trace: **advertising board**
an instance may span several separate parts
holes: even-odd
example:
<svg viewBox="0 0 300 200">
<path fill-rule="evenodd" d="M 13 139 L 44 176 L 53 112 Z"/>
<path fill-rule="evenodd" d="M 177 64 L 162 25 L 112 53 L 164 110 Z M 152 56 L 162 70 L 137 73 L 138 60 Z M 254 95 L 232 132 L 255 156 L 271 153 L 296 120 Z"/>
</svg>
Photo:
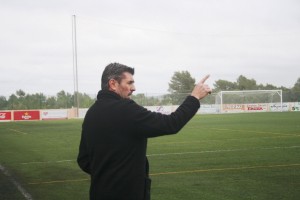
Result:
<svg viewBox="0 0 300 200">
<path fill-rule="evenodd" d="M 300 102 L 292 102 L 294 103 L 290 103 L 290 111 L 294 111 L 292 112 L 296 111 L 300 111 Z"/>
<path fill-rule="evenodd" d="M 267 104 L 247 104 L 246 108 L 248 109 L 245 109 L 249 112 L 266 112 L 268 107 Z"/>
<path fill-rule="evenodd" d="M 245 105 L 243 104 L 223 104 L 223 109 L 222 107 L 223 112 L 228 113 L 226 112 L 230 113 L 243 112 L 244 112 L 245 108 Z"/>
<path fill-rule="evenodd" d="M 281 109 L 281 104 L 279 103 L 270 103 L 269 106 L 269 110 L 272 112 L 288 111 L 289 111 L 289 104 L 287 103 L 282 103 L 282 107 Z"/>
<path fill-rule="evenodd" d="M 22 111 L 15 111 L 13 112 L 14 120 L 19 121 L 25 121 L 36 120 L 40 120 L 40 111 L 38 110 L 26 110 Z"/>
<path fill-rule="evenodd" d="M 41 119 L 44 120 L 50 120 L 63 119 L 67 119 L 68 117 L 68 110 L 66 109 L 56 109 L 52 110 L 43 110 L 39 111 L 41 112 Z"/>
<path fill-rule="evenodd" d="M 8 121 L 12 120 L 12 118 L 11 111 L 0 111 L 0 121 Z"/>
</svg>

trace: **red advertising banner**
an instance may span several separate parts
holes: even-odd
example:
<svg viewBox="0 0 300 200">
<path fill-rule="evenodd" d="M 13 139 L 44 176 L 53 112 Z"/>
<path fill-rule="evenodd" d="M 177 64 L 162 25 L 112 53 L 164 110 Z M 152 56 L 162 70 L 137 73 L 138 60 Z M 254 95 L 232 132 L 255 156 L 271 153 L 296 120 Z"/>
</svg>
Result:
<svg viewBox="0 0 300 200">
<path fill-rule="evenodd" d="M 21 120 L 25 121 L 32 120 L 40 120 L 40 111 L 14 111 L 14 120 Z"/>
<path fill-rule="evenodd" d="M 248 104 L 247 107 L 247 111 L 256 112 L 267 111 L 267 104 Z"/>
<path fill-rule="evenodd" d="M 3 121 L 12 120 L 12 116 L 10 111 L 6 112 L 8 111 L 0 111 L 0 121 L 3 120 Z"/>
</svg>

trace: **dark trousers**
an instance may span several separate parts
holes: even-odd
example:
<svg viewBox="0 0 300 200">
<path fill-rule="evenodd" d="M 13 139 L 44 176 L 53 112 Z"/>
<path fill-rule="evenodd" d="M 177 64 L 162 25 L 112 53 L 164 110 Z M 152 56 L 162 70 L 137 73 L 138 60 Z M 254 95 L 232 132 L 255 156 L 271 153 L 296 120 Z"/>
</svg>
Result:
<svg viewBox="0 0 300 200">
<path fill-rule="evenodd" d="M 150 178 L 146 178 L 145 181 L 145 195 L 144 200 L 148 200 L 152 199 L 150 198 L 151 196 L 150 197 L 151 185 L 151 179 Z"/>
</svg>

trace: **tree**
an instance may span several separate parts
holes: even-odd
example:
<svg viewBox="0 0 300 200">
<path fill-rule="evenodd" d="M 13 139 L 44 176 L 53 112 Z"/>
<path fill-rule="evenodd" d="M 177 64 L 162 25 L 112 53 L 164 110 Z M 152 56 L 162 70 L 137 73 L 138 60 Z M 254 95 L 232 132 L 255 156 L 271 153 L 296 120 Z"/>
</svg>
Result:
<svg viewBox="0 0 300 200">
<path fill-rule="evenodd" d="M 253 79 L 248 79 L 244 76 L 240 75 L 237 80 L 237 89 L 240 90 L 253 90 L 257 89 L 257 85 L 255 80 Z"/>
<path fill-rule="evenodd" d="M 175 72 L 171 79 L 171 80 L 169 84 L 169 91 L 172 93 L 184 93 L 191 92 L 195 85 L 195 79 L 191 77 L 190 73 L 187 71 L 179 71 Z"/>
<path fill-rule="evenodd" d="M 292 89 L 291 88 L 293 99 L 296 101 L 300 101 L 300 78 L 298 78 Z"/>
<path fill-rule="evenodd" d="M 268 83 L 264 86 L 263 84 L 259 84 L 257 87 L 258 90 L 272 90 L 279 89 L 277 87 L 271 84 L 268 84 Z"/>
<path fill-rule="evenodd" d="M 215 81 L 214 86 L 214 88 L 215 92 L 222 91 L 227 91 L 236 90 L 237 88 L 237 84 L 234 82 L 227 81 L 225 80 L 220 80 L 222 79 Z"/>
<path fill-rule="evenodd" d="M 137 103 L 140 105 L 144 105 L 143 106 L 147 105 L 147 100 L 145 94 L 135 94 L 137 95 L 132 95 L 132 99 Z"/>
<path fill-rule="evenodd" d="M 16 95 L 14 94 L 10 95 L 10 96 L 8 100 L 8 108 L 11 110 L 18 109 L 17 106 L 18 108 L 17 104 L 18 106 L 18 99 Z"/>
<path fill-rule="evenodd" d="M 300 77 L 299 77 L 294 85 L 292 89 L 293 91 L 297 91 L 300 92 Z"/>
<path fill-rule="evenodd" d="M 191 74 L 187 71 L 179 71 L 175 72 L 171 79 L 169 83 L 169 87 L 168 91 L 171 92 L 172 96 L 172 103 L 176 104 L 180 104 L 186 96 L 186 94 L 191 92 L 193 89 L 195 85 L 195 79 L 191 77 Z"/>
<path fill-rule="evenodd" d="M 37 109 L 51 109 L 70 108 L 75 105 L 74 104 L 74 96 L 69 93 L 67 93 L 63 90 L 59 92 L 58 92 L 56 96 L 47 97 L 43 93 L 27 94 L 22 90 L 17 90 L 14 94 L 10 95 L 8 99 L 2 96 L 0 96 L 0 110 L 14 110 Z M 95 99 L 91 98 L 89 95 L 80 93 L 79 92 L 78 96 L 80 100 L 80 107 L 82 108 L 86 108 L 91 106 L 95 101 Z"/>
<path fill-rule="evenodd" d="M 95 101 L 95 99 L 93 99 L 88 95 L 85 93 L 84 94 L 80 93 L 79 92 L 78 96 L 80 104 L 80 107 L 83 108 L 89 108 Z"/>
<path fill-rule="evenodd" d="M 52 96 L 47 98 L 45 103 L 44 108 L 51 109 L 57 108 L 56 107 L 56 97 Z"/>
<path fill-rule="evenodd" d="M 24 91 L 20 89 L 21 90 L 17 90 L 16 93 L 16 95 L 20 97 L 25 97 L 25 92 Z"/>
<path fill-rule="evenodd" d="M 21 90 L 17 90 L 16 92 L 17 100 L 15 103 L 15 108 L 18 109 L 27 109 L 25 96 L 25 92 L 24 91 L 20 89 Z"/>
<path fill-rule="evenodd" d="M 132 99 L 137 103 L 140 105 L 144 106 L 148 106 L 161 105 L 161 99 L 164 97 L 148 96 L 144 94 L 135 94 L 137 95 L 132 95 Z"/>
<path fill-rule="evenodd" d="M 45 107 L 46 100 L 46 96 L 42 93 L 38 93 L 34 94 L 28 94 L 25 96 L 25 100 L 24 104 L 26 107 L 26 109 L 41 109 Z"/>
<path fill-rule="evenodd" d="M 8 102 L 6 98 L 7 97 L 1 96 L 0 97 L 0 110 L 4 110 L 8 109 Z"/>
<path fill-rule="evenodd" d="M 73 98 L 74 98 L 71 94 L 67 93 L 63 90 L 57 93 L 57 101 L 56 108 L 71 108 L 73 104 Z"/>
</svg>

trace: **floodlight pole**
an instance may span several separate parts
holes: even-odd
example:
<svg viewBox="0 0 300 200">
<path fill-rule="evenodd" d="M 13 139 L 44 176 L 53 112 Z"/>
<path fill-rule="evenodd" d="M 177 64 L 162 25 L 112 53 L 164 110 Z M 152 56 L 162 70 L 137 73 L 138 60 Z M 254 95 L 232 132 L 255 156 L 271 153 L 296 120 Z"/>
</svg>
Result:
<svg viewBox="0 0 300 200">
<path fill-rule="evenodd" d="M 72 37 L 73 55 L 73 69 L 74 87 L 74 103 L 76 106 L 76 116 L 78 119 L 79 115 L 79 103 L 78 80 L 78 76 L 77 59 L 77 46 L 76 29 L 76 15 L 73 15 L 72 18 Z M 76 105 L 75 103 L 76 101 Z"/>
</svg>

